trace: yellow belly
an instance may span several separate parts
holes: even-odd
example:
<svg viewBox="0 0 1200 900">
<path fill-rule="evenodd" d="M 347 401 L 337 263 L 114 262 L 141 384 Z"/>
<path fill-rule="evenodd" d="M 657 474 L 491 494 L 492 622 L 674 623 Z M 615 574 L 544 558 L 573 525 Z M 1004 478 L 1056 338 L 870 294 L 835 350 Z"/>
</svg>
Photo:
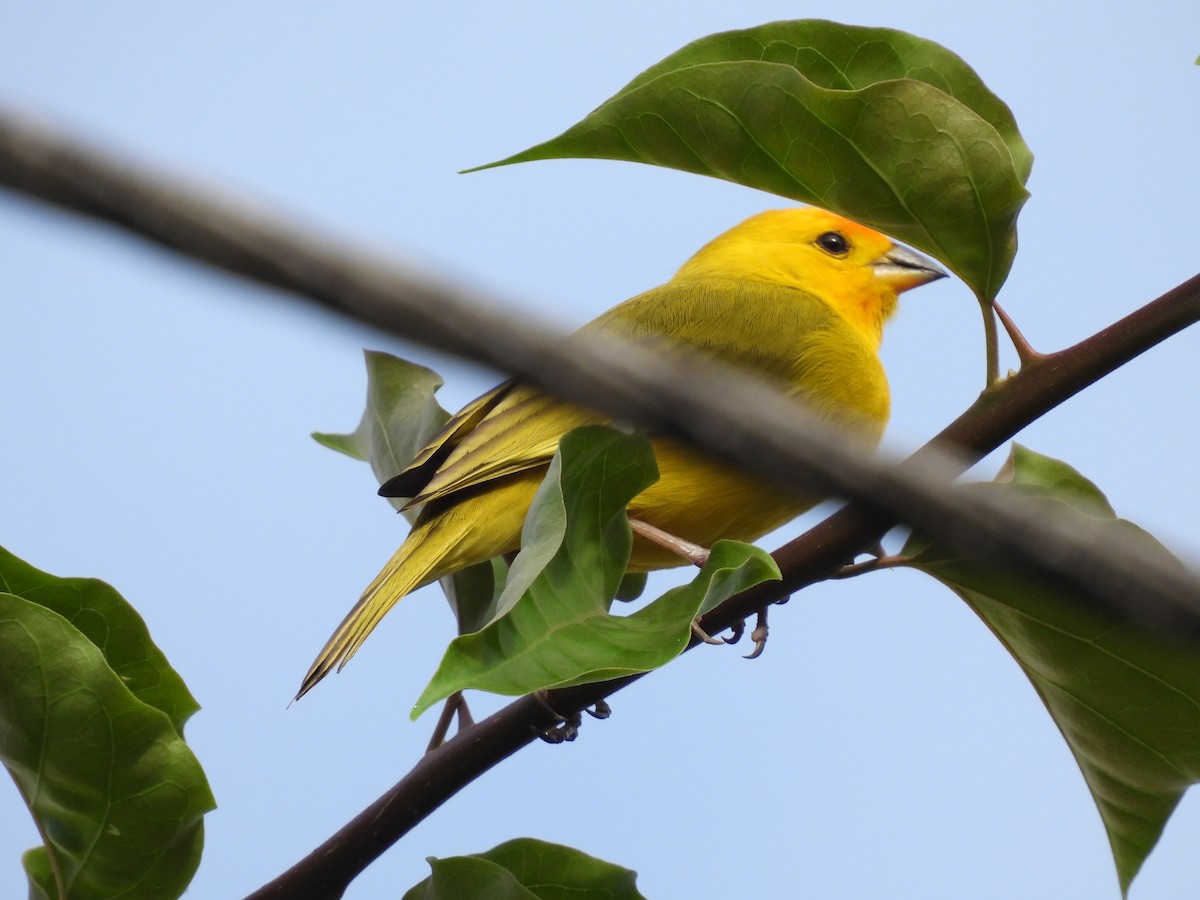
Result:
<svg viewBox="0 0 1200 900">
<path fill-rule="evenodd" d="M 674 441 L 656 440 L 653 444 L 660 471 L 660 480 L 634 499 L 629 508 L 629 514 L 674 535 L 707 548 L 720 539 L 752 541 L 789 521 L 813 505 L 813 500 L 785 490 L 717 462 Z M 630 571 L 643 571 L 686 564 L 687 560 L 638 536 L 634 543 L 630 565 Z"/>
</svg>

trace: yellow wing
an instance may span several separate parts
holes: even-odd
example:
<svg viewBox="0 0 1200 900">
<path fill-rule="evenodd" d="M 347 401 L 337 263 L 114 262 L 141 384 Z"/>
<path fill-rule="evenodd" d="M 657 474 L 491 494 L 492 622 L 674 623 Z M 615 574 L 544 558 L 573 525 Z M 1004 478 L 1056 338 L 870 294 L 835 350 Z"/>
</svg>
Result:
<svg viewBox="0 0 1200 900">
<path fill-rule="evenodd" d="M 607 420 L 599 414 L 561 402 L 529 386 L 512 384 L 501 400 L 471 426 L 459 428 L 453 446 L 442 445 L 447 452 L 441 464 L 411 501 L 410 505 L 445 499 L 464 490 L 514 474 L 548 466 L 562 436 L 579 425 Z"/>
<path fill-rule="evenodd" d="M 509 380 L 490 390 L 464 407 L 447 421 L 443 427 L 431 437 L 429 442 L 403 470 L 380 486 L 378 493 L 381 497 L 414 498 L 421 492 L 465 435 L 475 428 L 479 423 L 516 385 L 515 380 Z"/>
</svg>

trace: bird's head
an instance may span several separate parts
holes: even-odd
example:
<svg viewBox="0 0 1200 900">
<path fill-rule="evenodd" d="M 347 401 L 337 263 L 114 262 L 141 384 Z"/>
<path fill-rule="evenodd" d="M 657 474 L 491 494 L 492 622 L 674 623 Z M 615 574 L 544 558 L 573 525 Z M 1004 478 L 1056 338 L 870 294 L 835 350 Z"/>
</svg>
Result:
<svg viewBox="0 0 1200 900">
<path fill-rule="evenodd" d="M 765 211 L 742 222 L 705 245 L 679 271 L 674 278 L 728 278 L 774 283 L 805 291 L 825 301 L 875 346 L 879 345 L 883 324 L 895 309 L 898 294 L 947 275 L 934 261 L 895 243 L 884 234 L 814 206 Z"/>
</svg>

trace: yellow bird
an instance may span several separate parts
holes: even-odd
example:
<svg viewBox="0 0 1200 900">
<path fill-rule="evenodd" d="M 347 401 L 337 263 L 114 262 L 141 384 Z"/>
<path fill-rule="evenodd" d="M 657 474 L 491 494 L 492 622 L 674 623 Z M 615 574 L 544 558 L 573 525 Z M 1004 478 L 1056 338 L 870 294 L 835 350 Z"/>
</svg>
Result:
<svg viewBox="0 0 1200 900">
<path fill-rule="evenodd" d="M 635 297 L 601 315 L 580 332 L 604 330 L 635 339 L 666 339 L 764 377 L 819 415 L 860 432 L 867 441 L 878 443 L 889 415 L 889 390 L 878 354 L 884 322 L 894 313 L 899 293 L 947 275 L 937 264 L 875 231 L 824 210 L 804 207 L 767 211 L 745 221 L 706 244 L 667 283 Z M 379 489 L 384 496 L 409 497 L 423 509 L 410 534 L 335 631 L 306 674 L 297 696 L 302 696 L 335 667 L 342 668 L 384 616 L 403 596 L 454 571 L 518 549 L 524 517 L 563 434 L 580 425 L 608 421 L 603 415 L 557 399 L 533 387 L 510 381 L 487 393 L 455 415 L 405 470 Z M 813 499 L 791 494 L 672 440 L 651 438 L 661 478 L 629 503 L 630 518 L 706 548 L 720 539 L 753 541 L 813 506 Z M 629 570 L 642 571 L 686 564 L 679 554 L 636 533 Z"/>
</svg>

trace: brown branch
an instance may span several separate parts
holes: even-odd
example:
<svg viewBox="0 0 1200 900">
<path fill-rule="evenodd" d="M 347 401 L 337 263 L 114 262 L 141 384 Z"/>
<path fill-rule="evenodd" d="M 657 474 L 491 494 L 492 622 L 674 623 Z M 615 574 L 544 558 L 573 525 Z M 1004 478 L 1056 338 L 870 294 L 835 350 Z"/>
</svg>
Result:
<svg viewBox="0 0 1200 900">
<path fill-rule="evenodd" d="M 643 348 L 612 340 L 585 344 L 513 317 L 457 289 L 399 269 L 239 204 L 97 153 L 10 115 L 0 115 L 0 184 L 109 222 L 221 268 L 316 300 L 328 308 L 399 336 L 490 363 L 562 395 L 643 425 L 685 437 L 712 452 L 782 483 L 859 501 L 778 552 L 785 582 L 749 592 L 710 614 L 704 625 L 713 632 L 829 572 L 901 519 L 966 555 L 997 560 L 1080 592 L 1101 607 L 1168 633 L 1200 639 L 1200 580 L 1079 532 L 1079 518 L 1049 521 L 1029 517 L 1016 503 L 997 506 L 945 486 L 952 477 L 1050 408 L 1163 338 L 1200 318 L 1200 276 L 1074 348 L 1037 361 L 1008 381 L 994 387 L 925 449 L 897 468 L 881 462 L 828 428 L 815 423 L 765 386 L 718 366 L 658 358 Z M 531 729 L 549 726 L 549 714 L 538 704 L 522 699 L 466 731 L 421 761 L 411 775 L 314 853 L 254 896 L 337 896 L 361 868 L 467 782 L 531 740 Z M 553 692 L 553 708 L 568 715 L 634 680 Z"/>
</svg>

